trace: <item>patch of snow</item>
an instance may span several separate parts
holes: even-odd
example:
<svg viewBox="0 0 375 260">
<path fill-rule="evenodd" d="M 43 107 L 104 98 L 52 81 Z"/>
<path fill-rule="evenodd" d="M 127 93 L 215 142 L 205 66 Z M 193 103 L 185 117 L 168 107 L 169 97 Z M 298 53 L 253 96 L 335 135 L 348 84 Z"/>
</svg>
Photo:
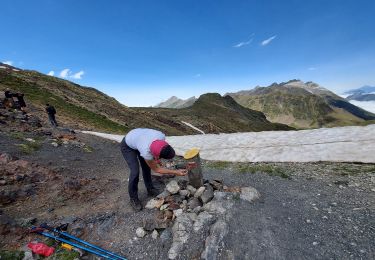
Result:
<svg viewBox="0 0 375 260">
<path fill-rule="evenodd" d="M 354 105 L 359 107 L 370 112 L 375 113 L 375 101 L 364 101 L 350 100 L 349 102 Z"/>
<path fill-rule="evenodd" d="M 2 66 L 0 66 L 0 69 L 6 69 L 8 67 Z"/>
<path fill-rule="evenodd" d="M 204 131 L 203 131 L 200 129 L 187 122 L 183 121 L 181 121 L 182 123 L 186 125 L 199 132 L 203 134 L 205 134 Z"/>
<path fill-rule="evenodd" d="M 340 94 L 339 96 L 343 98 L 346 98 L 351 95 L 349 94 Z"/>
<path fill-rule="evenodd" d="M 11 69 L 16 72 L 20 71 L 21 70 L 15 69 Z"/>
<path fill-rule="evenodd" d="M 375 163 L 375 125 L 367 126 L 355 126 L 293 131 L 272 131 L 225 134 L 214 134 L 167 137 L 167 140 L 175 150 L 178 155 L 182 155 L 189 149 L 196 147 L 200 149 L 201 158 L 208 160 L 214 160 L 240 162 L 306 162 L 325 161 L 354 162 Z M 124 136 L 99 133 L 87 131 L 82 132 L 92 134 L 120 142 Z"/>
</svg>

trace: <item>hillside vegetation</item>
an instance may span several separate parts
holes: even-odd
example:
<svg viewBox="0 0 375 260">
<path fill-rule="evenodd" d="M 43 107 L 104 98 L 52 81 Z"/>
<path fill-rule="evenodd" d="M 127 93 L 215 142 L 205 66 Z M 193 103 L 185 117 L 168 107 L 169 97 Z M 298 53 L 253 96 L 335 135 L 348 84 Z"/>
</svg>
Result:
<svg viewBox="0 0 375 260">
<path fill-rule="evenodd" d="M 222 97 L 218 94 L 209 94 L 201 96 L 192 107 L 180 109 L 146 108 L 132 108 L 122 105 L 115 99 L 93 88 L 81 86 L 72 82 L 40 73 L 36 71 L 22 70 L 0 63 L 0 92 L 8 88 L 16 92 L 24 92 L 28 112 L 44 119 L 47 125 L 47 118 L 44 108 L 46 103 L 52 104 L 57 109 L 57 120 L 61 125 L 77 129 L 83 129 L 114 133 L 124 133 L 134 128 L 141 127 L 158 129 L 169 135 L 176 135 L 195 134 L 200 133 L 181 122 L 184 121 L 194 125 L 208 133 L 220 133 L 271 130 L 283 130 L 291 128 L 284 125 L 270 123 L 266 118 L 263 113 L 242 107 L 229 97 Z"/>
<path fill-rule="evenodd" d="M 209 93 L 200 96 L 194 104 L 190 107 L 179 109 L 155 108 L 142 108 L 137 110 L 144 111 L 158 111 L 159 114 L 163 114 L 174 120 L 181 121 L 185 121 L 190 123 L 207 133 L 228 133 L 237 132 L 256 131 L 279 130 L 290 130 L 292 128 L 282 124 L 272 123 L 268 121 L 263 113 L 243 107 L 236 102 L 230 96 L 223 97 L 217 93 Z"/>
<path fill-rule="evenodd" d="M 273 122 L 284 123 L 297 128 L 309 128 L 354 125 L 364 125 L 367 121 L 375 119 L 375 115 L 369 112 L 357 107 L 319 85 L 312 82 L 305 83 L 298 80 L 293 80 L 288 82 L 279 84 L 275 83 L 268 87 L 258 87 L 252 90 L 227 94 L 232 97 L 240 104 L 246 107 L 263 112 L 267 117 L 267 119 Z"/>
</svg>

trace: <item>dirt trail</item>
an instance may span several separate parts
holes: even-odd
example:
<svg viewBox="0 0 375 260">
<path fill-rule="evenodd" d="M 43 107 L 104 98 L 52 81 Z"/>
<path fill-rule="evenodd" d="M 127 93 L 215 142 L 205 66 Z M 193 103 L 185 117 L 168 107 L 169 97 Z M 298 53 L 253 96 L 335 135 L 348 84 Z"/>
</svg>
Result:
<svg viewBox="0 0 375 260">
<path fill-rule="evenodd" d="M 233 217 L 228 219 L 228 232 L 218 246 L 218 259 L 374 259 L 375 236 L 375 164 L 327 163 L 260 163 L 256 164 L 209 162 L 203 162 L 204 175 L 205 179 L 222 179 L 227 186 L 253 186 L 261 193 L 261 199 L 251 203 L 233 198 L 234 205 L 230 213 Z M 50 136 L 44 139 L 39 149 L 29 154 L 24 154 L 15 144 L 25 143 L 25 138 L 37 138 L 33 132 L 25 132 L 22 138 L 3 131 L 0 134 L 1 151 L 48 169 L 52 170 L 57 177 L 49 182 L 36 184 L 36 193 L 2 207 L 2 216 L 6 215 L 16 220 L 23 220 L 30 217 L 36 218 L 35 225 L 45 222 L 52 224 L 69 223 L 72 232 L 93 243 L 123 254 L 129 259 L 167 259 L 172 240 L 171 228 L 165 229 L 157 240 L 148 235 L 144 238 L 137 238 L 135 234 L 136 227 L 142 226 L 144 220 L 153 216 L 155 212 L 151 210 L 144 210 L 138 213 L 133 212 L 128 203 L 127 188 L 128 170 L 119 150 L 118 143 L 90 135 L 76 134 L 77 140 L 54 147 Z M 13 249 L 39 237 L 35 235 L 25 235 L 23 228 L 16 236 L 6 233 L 0 245 L 4 249 Z M 179 259 L 198 259 L 204 248 L 204 237 L 199 241 L 192 241 L 195 250 L 188 250 Z M 141 180 L 139 187 L 141 200 L 145 203 L 149 200 Z"/>
</svg>

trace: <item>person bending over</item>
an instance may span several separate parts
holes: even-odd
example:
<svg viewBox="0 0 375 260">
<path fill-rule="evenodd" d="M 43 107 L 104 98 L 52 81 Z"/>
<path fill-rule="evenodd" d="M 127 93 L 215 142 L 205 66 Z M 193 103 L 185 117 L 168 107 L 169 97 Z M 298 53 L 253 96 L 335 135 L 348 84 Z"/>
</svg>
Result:
<svg viewBox="0 0 375 260">
<path fill-rule="evenodd" d="M 175 151 L 165 140 L 165 134 L 157 130 L 144 128 L 138 128 L 130 131 L 123 139 L 120 146 L 122 154 L 130 170 L 128 189 L 130 199 L 130 203 L 133 208 L 138 211 L 142 209 L 142 205 L 138 197 L 139 163 L 141 167 L 145 186 L 149 195 L 154 196 L 158 195 L 158 190 L 153 185 L 151 177 L 151 170 L 160 174 L 170 174 L 178 176 L 183 176 L 187 174 L 187 170 L 181 169 L 175 170 L 164 168 L 160 166 L 159 159 L 172 159 L 175 155 Z"/>
</svg>

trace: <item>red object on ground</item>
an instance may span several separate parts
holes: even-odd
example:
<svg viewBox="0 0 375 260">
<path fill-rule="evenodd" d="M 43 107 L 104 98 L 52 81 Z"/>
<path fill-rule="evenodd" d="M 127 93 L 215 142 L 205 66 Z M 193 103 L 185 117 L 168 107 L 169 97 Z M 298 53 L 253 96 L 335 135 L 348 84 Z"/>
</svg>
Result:
<svg viewBox="0 0 375 260">
<path fill-rule="evenodd" d="M 29 243 L 28 246 L 32 251 L 33 253 L 44 256 L 48 257 L 49 256 L 53 254 L 55 249 L 53 247 L 49 247 L 43 243 Z"/>
</svg>

